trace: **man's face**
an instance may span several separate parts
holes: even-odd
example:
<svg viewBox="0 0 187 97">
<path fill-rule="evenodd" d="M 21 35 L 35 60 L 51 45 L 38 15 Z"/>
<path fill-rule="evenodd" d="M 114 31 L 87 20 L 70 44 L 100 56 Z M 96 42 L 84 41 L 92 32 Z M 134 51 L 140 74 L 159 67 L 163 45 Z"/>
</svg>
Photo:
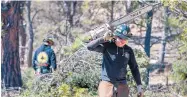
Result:
<svg viewBox="0 0 187 97">
<path fill-rule="evenodd" d="M 126 43 L 127 45 L 127 40 L 119 38 L 120 37 L 116 37 L 116 39 L 115 44 L 119 47 L 123 47 Z"/>
<path fill-rule="evenodd" d="M 47 41 L 48 43 L 48 45 L 53 46 L 54 44 L 54 42 L 52 41 Z"/>
</svg>

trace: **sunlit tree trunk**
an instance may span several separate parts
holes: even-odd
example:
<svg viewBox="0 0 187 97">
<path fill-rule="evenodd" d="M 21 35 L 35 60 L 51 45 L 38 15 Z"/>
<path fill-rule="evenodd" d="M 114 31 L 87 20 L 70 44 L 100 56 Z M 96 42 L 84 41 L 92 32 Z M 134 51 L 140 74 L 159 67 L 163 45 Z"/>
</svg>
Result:
<svg viewBox="0 0 187 97">
<path fill-rule="evenodd" d="M 20 51 L 19 49 L 20 53 L 20 64 L 23 65 L 25 64 L 25 56 L 26 46 L 25 48 L 26 44 L 26 38 L 27 36 L 24 23 L 23 20 L 24 22 L 23 17 L 22 15 L 20 21 L 20 26 L 19 31 L 20 41 L 21 45 L 20 46 Z"/>
<path fill-rule="evenodd" d="M 30 7 L 31 5 L 31 1 L 27 1 L 26 4 L 26 11 L 27 15 L 26 20 L 27 24 L 26 25 L 26 30 L 29 35 L 29 39 L 28 50 L 27 61 L 28 67 L 31 67 L 32 65 L 32 59 L 33 45 L 33 40 L 34 36 L 32 24 L 31 19 L 31 15 L 30 14 L 31 12 Z"/>
<path fill-rule="evenodd" d="M 159 62 L 162 64 L 164 63 L 165 50 L 166 44 L 166 34 L 168 31 L 168 7 L 165 7 L 164 9 L 165 13 L 164 11 L 164 17 L 165 23 L 164 30 L 162 34 L 162 38 L 161 43 L 162 44 L 160 52 Z"/>
</svg>

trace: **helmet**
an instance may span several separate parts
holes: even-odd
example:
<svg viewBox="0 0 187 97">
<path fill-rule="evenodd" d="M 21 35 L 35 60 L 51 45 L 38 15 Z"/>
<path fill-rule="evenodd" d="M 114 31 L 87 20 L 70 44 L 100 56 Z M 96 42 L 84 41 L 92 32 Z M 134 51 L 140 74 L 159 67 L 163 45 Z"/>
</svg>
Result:
<svg viewBox="0 0 187 97">
<path fill-rule="evenodd" d="M 43 42 L 48 43 L 52 43 L 50 44 L 54 45 L 54 42 L 52 37 L 48 37 L 44 39 Z"/>
<path fill-rule="evenodd" d="M 129 37 L 133 35 L 130 33 L 130 27 L 124 24 L 123 24 L 119 26 L 115 29 L 115 30 L 113 34 L 113 35 L 121 38 L 122 39 L 126 39 L 131 38 Z"/>
</svg>

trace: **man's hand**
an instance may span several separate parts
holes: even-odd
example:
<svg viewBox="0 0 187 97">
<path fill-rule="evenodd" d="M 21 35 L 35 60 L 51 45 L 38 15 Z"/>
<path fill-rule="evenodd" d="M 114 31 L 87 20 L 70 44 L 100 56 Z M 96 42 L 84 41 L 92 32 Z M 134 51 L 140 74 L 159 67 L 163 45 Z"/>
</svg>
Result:
<svg viewBox="0 0 187 97">
<path fill-rule="evenodd" d="M 35 70 L 35 75 L 38 76 L 40 75 L 40 72 L 36 71 Z"/>
<path fill-rule="evenodd" d="M 137 97 L 143 97 L 143 92 L 139 92 L 141 93 L 138 93 Z"/>
<path fill-rule="evenodd" d="M 103 39 L 106 41 L 110 41 L 114 38 L 111 31 L 109 30 L 104 34 Z"/>
<path fill-rule="evenodd" d="M 137 97 L 143 97 L 143 94 L 142 85 L 138 85 L 137 87 L 138 93 Z"/>
</svg>

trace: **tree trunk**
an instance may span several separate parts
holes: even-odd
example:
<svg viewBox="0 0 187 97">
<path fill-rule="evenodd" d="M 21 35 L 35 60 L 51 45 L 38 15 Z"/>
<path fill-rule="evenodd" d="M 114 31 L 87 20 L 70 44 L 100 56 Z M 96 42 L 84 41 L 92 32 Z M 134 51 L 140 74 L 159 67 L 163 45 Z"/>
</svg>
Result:
<svg viewBox="0 0 187 97">
<path fill-rule="evenodd" d="M 75 14 L 76 10 L 76 7 L 77 1 L 65 1 L 64 4 L 65 2 L 64 7 L 66 15 L 67 13 L 67 18 L 71 27 L 73 26 L 73 18 Z"/>
<path fill-rule="evenodd" d="M 165 22 L 164 32 L 163 30 L 161 43 L 162 44 L 160 52 L 159 62 L 162 64 L 164 63 L 165 50 L 166 44 L 166 34 L 168 31 L 168 7 L 165 7 L 164 10 L 165 10 L 164 14 L 165 12 L 164 16 Z"/>
<path fill-rule="evenodd" d="M 150 44 L 151 36 L 152 22 L 153 15 L 153 11 L 151 11 L 147 13 L 147 17 L 146 26 L 147 27 L 146 32 L 145 40 L 144 45 L 145 45 L 144 49 L 146 53 L 147 56 L 150 57 Z"/>
<path fill-rule="evenodd" d="M 114 11 L 114 7 L 115 1 L 111 1 L 111 21 L 110 19 L 111 23 L 114 19 L 113 15 Z M 111 29 L 113 33 L 114 29 L 114 28 L 112 27 Z"/>
<path fill-rule="evenodd" d="M 23 23 L 23 16 L 21 16 L 20 23 L 19 34 L 21 42 L 21 46 L 19 52 L 20 50 L 20 64 L 23 65 L 24 65 L 25 59 L 25 52 L 26 46 L 25 48 L 26 44 L 26 38 L 27 36 L 25 30 L 25 25 Z"/>
<path fill-rule="evenodd" d="M 133 12 L 132 11 L 131 1 L 128 0 L 126 1 L 125 2 L 126 14 L 131 13 L 129 12 Z"/>
<path fill-rule="evenodd" d="M 73 18 L 74 16 L 76 11 L 76 7 L 77 1 L 64 1 L 64 6 L 63 7 L 65 11 L 66 16 L 66 26 L 65 30 L 66 34 L 66 44 L 65 42 L 66 46 L 68 44 L 68 40 L 71 39 L 72 41 L 71 37 L 72 38 L 71 30 L 73 26 L 73 21 L 74 23 Z M 68 26 L 68 24 L 69 23 L 70 26 Z M 67 24 L 67 20 L 68 22 Z"/>
<path fill-rule="evenodd" d="M 26 4 L 27 8 L 26 9 L 27 16 L 26 21 L 27 22 L 26 26 L 26 30 L 29 35 L 29 39 L 28 52 L 27 59 L 28 67 L 31 67 L 32 65 L 32 59 L 33 45 L 33 39 L 34 37 L 32 24 L 31 20 L 30 11 L 31 1 L 27 1 Z"/>
<path fill-rule="evenodd" d="M 1 79 L 7 89 L 12 87 L 17 88 L 15 87 L 20 87 L 22 86 L 21 71 L 20 67 L 19 52 L 19 32 L 18 34 L 20 15 L 20 4 L 23 2 L 17 1 L 9 1 L 11 2 L 3 3 L 7 5 L 7 9 L 5 8 L 5 11 L 4 9 L 2 10 L 1 8 L 2 14 L 1 12 L 2 20 L 3 24 L 2 29 L 5 33 L 4 36 L 1 36 L 2 40 L 2 45 L 3 53 L 2 55 L 3 57 L 1 71 L 2 69 L 2 79 Z"/>
</svg>

